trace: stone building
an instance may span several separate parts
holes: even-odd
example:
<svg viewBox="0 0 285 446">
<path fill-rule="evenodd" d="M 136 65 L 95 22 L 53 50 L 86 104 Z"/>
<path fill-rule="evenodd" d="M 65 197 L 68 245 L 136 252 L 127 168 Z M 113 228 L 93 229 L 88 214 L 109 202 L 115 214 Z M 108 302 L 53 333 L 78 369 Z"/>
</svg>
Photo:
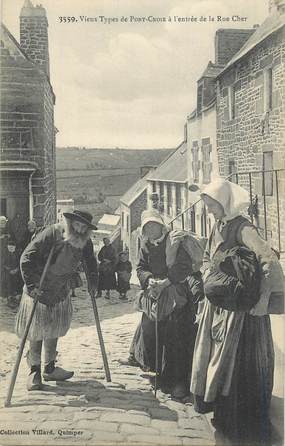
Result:
<svg viewBox="0 0 285 446">
<path fill-rule="evenodd" d="M 48 24 L 45 9 L 41 6 L 34 7 L 30 0 L 26 0 L 20 14 L 20 44 L 3 24 L 1 28 L 1 122 L 1 159 L 0 163 L 1 177 L 0 193 L 1 203 L 1 215 L 6 215 L 10 221 L 16 222 L 19 231 L 25 230 L 25 225 L 28 220 L 34 218 L 39 225 L 45 225 L 56 221 L 55 145 L 55 138 L 54 113 L 55 97 L 49 77 Z"/>
<path fill-rule="evenodd" d="M 270 3 L 271 9 L 270 14 L 247 41 L 245 45 L 234 55 L 225 67 L 217 76 L 217 145 L 220 174 L 224 177 L 231 175 L 231 180 L 237 182 L 250 190 L 253 202 L 251 209 L 251 217 L 262 235 L 271 242 L 273 248 L 281 253 L 285 253 L 285 230 L 283 222 L 285 217 L 285 73 L 285 0 L 277 0 Z"/>
<path fill-rule="evenodd" d="M 283 223 L 285 216 L 285 52 L 285 0 L 270 0 L 270 14 L 264 22 L 247 36 L 246 42 L 227 59 L 216 58 L 215 63 L 224 67 L 211 79 L 215 84 L 214 97 L 215 105 L 209 104 L 201 114 L 200 121 L 196 110 L 189 116 L 187 124 L 188 154 L 188 173 L 189 189 L 193 185 L 200 189 L 217 167 L 220 175 L 238 183 L 249 190 L 251 197 L 250 216 L 262 236 L 267 239 L 280 255 L 282 265 L 285 269 L 285 232 Z M 284 315 L 271 315 L 275 357 L 274 387 L 271 405 L 271 420 L 277 437 L 283 438 L 284 432 L 284 341 L 280 333 L 284 332 Z M 216 160 L 211 143 L 210 160 L 212 155 L 213 166 L 209 166 L 203 173 L 203 162 L 209 161 L 209 156 L 203 160 L 204 153 L 201 149 L 199 156 L 198 147 L 203 148 L 203 139 L 209 137 L 209 131 L 213 144 L 216 138 Z M 199 194 L 188 192 L 190 206 Z M 198 80 L 197 109 L 202 101 Z M 215 44 L 216 55 L 224 46 L 217 45 L 217 38 Z M 188 213 L 193 211 L 193 207 L 184 212 L 184 222 Z M 189 221 L 188 228 L 193 228 L 193 221 Z M 196 226 L 195 231 L 200 235 L 202 231 Z M 224 54 L 229 54 L 226 42 Z M 216 129 L 213 124 L 216 114 Z"/>
<path fill-rule="evenodd" d="M 256 29 L 218 29 L 215 35 L 215 59 L 214 63 L 210 61 L 199 79 L 197 83 L 197 101 L 195 110 L 187 117 L 187 145 L 188 183 L 190 187 L 188 194 L 188 204 L 190 209 L 187 215 L 188 219 L 188 226 L 194 232 L 203 237 L 207 237 L 211 230 L 212 222 L 211 218 L 207 215 L 206 209 L 202 201 L 199 201 L 200 190 L 214 178 L 219 173 L 218 162 L 216 138 L 216 78 L 235 53 L 240 49 L 247 40 L 253 33 Z M 196 186 L 195 190 L 191 191 L 191 185 Z M 193 205 L 196 201 L 197 205 Z"/>
<path fill-rule="evenodd" d="M 121 223 L 121 238 L 123 249 L 129 249 L 129 258 L 134 267 L 136 263 L 137 255 L 140 244 L 139 240 L 141 219 L 142 212 L 147 209 L 147 180 L 145 175 L 144 177 L 139 179 L 120 199 Z"/>
<path fill-rule="evenodd" d="M 70 212 L 74 211 L 74 199 L 70 198 L 71 199 L 59 199 L 56 201 L 57 211 L 57 219 L 56 217 L 57 223 L 62 223 L 64 220 L 64 215 L 62 215 L 66 212 Z"/>
<path fill-rule="evenodd" d="M 158 197 L 159 210 L 162 215 L 164 220 L 167 224 L 175 220 L 174 227 L 181 227 L 182 223 L 180 215 L 187 207 L 187 203 L 188 199 L 187 194 L 187 145 L 186 141 L 183 141 L 172 154 L 163 161 L 157 168 L 150 172 L 147 177 L 148 187 L 148 207 L 152 207 L 151 198 L 152 194 L 156 193 Z"/>
</svg>

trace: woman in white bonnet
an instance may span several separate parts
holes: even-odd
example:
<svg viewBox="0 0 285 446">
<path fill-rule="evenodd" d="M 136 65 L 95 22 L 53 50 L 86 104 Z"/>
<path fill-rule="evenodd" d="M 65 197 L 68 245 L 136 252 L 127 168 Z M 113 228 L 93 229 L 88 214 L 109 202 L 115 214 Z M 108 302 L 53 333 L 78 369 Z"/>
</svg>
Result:
<svg viewBox="0 0 285 446">
<path fill-rule="evenodd" d="M 194 265 L 182 242 L 177 244 L 177 250 L 172 262 L 168 261 L 171 233 L 165 225 L 161 216 L 155 209 L 143 211 L 141 225 L 142 237 L 137 266 L 137 274 L 141 287 L 145 292 L 149 289 L 155 290 L 160 299 L 160 309 L 167 297 L 165 293 L 168 289 L 169 296 L 173 297 L 173 305 L 170 313 L 158 322 L 158 348 L 156 352 L 156 346 L 155 321 L 143 312 L 141 321 L 135 333 L 130 350 L 130 355 L 127 364 L 139 366 L 145 370 L 156 371 L 156 353 L 158 357 L 158 367 L 160 376 L 159 383 L 162 392 L 171 393 L 172 398 L 183 400 L 189 396 L 190 381 L 192 358 L 196 334 L 195 317 L 195 308 L 186 278 L 191 275 L 194 279 L 193 269 Z M 203 298 L 201 279 L 201 274 L 199 271 L 195 296 L 199 300 L 201 292 Z"/>
<path fill-rule="evenodd" d="M 206 298 L 196 340 L 192 371 L 191 392 L 195 395 L 196 410 L 201 412 L 214 411 L 213 424 L 217 431 L 227 438 L 234 445 L 269 444 L 270 432 L 269 409 L 273 384 L 274 356 L 270 319 L 262 296 L 257 304 L 253 303 L 250 311 L 231 311 L 214 305 Z M 260 265 L 261 277 L 267 277 L 268 267 L 274 255 L 270 247 L 259 235 L 255 227 L 242 214 L 249 206 L 249 193 L 241 187 L 224 179 L 217 179 L 205 187 L 200 197 L 216 220 L 206 248 L 203 269 L 203 278 L 205 283 L 216 254 L 238 246 L 243 246 L 254 252 Z"/>
</svg>

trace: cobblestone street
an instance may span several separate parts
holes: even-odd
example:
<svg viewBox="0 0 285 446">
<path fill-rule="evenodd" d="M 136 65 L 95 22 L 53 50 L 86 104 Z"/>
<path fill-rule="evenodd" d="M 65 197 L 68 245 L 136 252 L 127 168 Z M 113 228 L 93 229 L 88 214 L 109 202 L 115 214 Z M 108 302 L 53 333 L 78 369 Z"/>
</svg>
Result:
<svg viewBox="0 0 285 446">
<path fill-rule="evenodd" d="M 75 371 L 74 377 L 69 381 L 44 385 L 43 391 L 26 392 L 26 379 L 28 371 L 25 358 L 22 359 L 10 409 L 2 407 L 7 390 L 11 369 L 15 361 L 18 341 L 13 332 L 14 317 L 17 310 L 10 310 L 1 300 L 0 328 L 1 332 L 1 373 L 0 444 L 52 444 L 56 441 L 60 444 L 78 443 L 83 444 L 128 444 L 209 445 L 214 444 L 213 433 L 205 417 L 194 412 L 191 403 L 184 404 L 173 401 L 167 396 L 158 391 L 156 399 L 146 374 L 138 368 L 121 365 L 118 360 L 127 358 L 131 339 L 141 314 L 134 311 L 132 302 L 121 303 L 114 291 L 110 301 L 101 298 L 97 300 L 103 334 L 112 377 L 112 383 L 106 383 L 90 299 L 84 288 L 78 290 L 74 299 L 74 313 L 72 327 L 66 336 L 60 339 L 58 363 L 67 369 Z M 130 298 L 136 294 L 137 288 L 133 287 L 130 293 Z M 8 430 L 24 432 L 5 434 Z"/>
</svg>

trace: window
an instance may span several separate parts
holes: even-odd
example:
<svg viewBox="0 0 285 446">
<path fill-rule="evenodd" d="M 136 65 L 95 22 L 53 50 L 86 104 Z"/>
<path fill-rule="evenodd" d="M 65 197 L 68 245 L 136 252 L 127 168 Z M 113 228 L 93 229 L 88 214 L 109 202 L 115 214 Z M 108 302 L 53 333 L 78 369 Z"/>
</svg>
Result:
<svg viewBox="0 0 285 446">
<path fill-rule="evenodd" d="M 159 184 L 159 202 L 160 212 L 164 212 L 164 185 L 161 181 Z"/>
<path fill-rule="evenodd" d="M 230 159 L 229 162 L 229 175 L 231 175 L 229 179 L 229 181 L 237 183 L 237 175 L 233 175 L 237 172 L 235 160 L 234 159 Z"/>
<path fill-rule="evenodd" d="M 227 88 L 229 89 L 228 93 L 228 97 L 229 115 L 229 120 L 233 120 L 236 116 L 236 93 L 235 88 L 233 85 Z"/>
<path fill-rule="evenodd" d="M 190 211 L 190 218 L 191 230 L 194 234 L 196 231 L 196 215 L 195 206 L 193 206 Z"/>
<path fill-rule="evenodd" d="M 1 134 L 1 143 L 2 147 L 9 148 L 32 148 L 33 144 L 32 129 L 27 130 L 23 131 L 20 131 L 14 128 L 13 129 L 9 128 L 3 128 Z"/>
<path fill-rule="evenodd" d="M 203 206 L 201 217 L 201 233 L 202 237 L 207 237 L 207 217 L 206 208 L 207 207 Z"/>
<path fill-rule="evenodd" d="M 206 138 L 202 140 L 202 149 L 203 158 L 202 165 L 203 183 L 206 184 L 210 183 L 211 179 L 211 175 L 212 165 L 210 157 L 210 152 L 211 154 L 212 147 L 210 143 L 210 138 Z"/>
<path fill-rule="evenodd" d="M 272 103 L 273 87 L 273 83 L 272 68 L 271 68 L 264 70 L 264 111 L 266 112 L 271 110 L 272 108 Z"/>
<path fill-rule="evenodd" d="M 199 172 L 200 168 L 199 153 L 199 149 L 198 142 L 194 141 L 196 142 L 193 142 L 192 151 L 192 167 L 193 181 L 195 182 L 199 182 Z"/>
<path fill-rule="evenodd" d="M 127 215 L 126 218 L 126 230 L 128 234 L 129 232 L 129 215 Z"/>
<path fill-rule="evenodd" d="M 176 184 L 175 192 L 176 194 L 176 213 L 177 215 L 181 213 L 182 209 L 181 194 L 181 188 L 180 184 Z"/>
<path fill-rule="evenodd" d="M 264 176 L 264 180 L 262 189 L 263 191 L 263 195 L 270 196 L 274 195 L 273 194 L 273 171 L 272 173 L 273 167 L 273 152 L 272 151 L 268 152 L 264 152 L 263 155 L 263 164 Z"/>
<path fill-rule="evenodd" d="M 197 113 L 198 115 L 201 114 L 202 110 L 203 98 L 203 86 L 202 82 L 199 86 L 198 84 L 197 95 Z"/>
<path fill-rule="evenodd" d="M 122 212 L 121 217 L 121 225 L 123 229 L 124 227 L 124 212 Z"/>
<path fill-rule="evenodd" d="M 156 182 L 154 182 L 156 181 L 152 182 L 152 190 L 154 194 L 156 191 Z"/>
<path fill-rule="evenodd" d="M 168 183 L 167 186 L 167 213 L 168 215 L 172 215 L 172 191 L 171 184 Z"/>
</svg>

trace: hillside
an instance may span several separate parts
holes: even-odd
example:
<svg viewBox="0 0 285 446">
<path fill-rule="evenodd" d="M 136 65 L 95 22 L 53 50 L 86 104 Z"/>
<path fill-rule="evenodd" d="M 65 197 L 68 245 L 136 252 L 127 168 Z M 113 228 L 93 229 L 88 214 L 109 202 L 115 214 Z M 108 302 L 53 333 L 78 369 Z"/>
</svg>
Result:
<svg viewBox="0 0 285 446">
<path fill-rule="evenodd" d="M 166 157 L 171 153 L 172 149 L 155 149 L 151 150 L 133 149 L 97 149 L 75 148 L 57 148 L 57 170 L 76 169 L 92 169 L 133 168 L 137 169 L 141 166 L 150 165 L 157 165 Z"/>
<path fill-rule="evenodd" d="M 96 221 L 106 212 L 112 212 L 118 207 L 120 198 L 137 180 L 141 174 L 141 167 L 146 166 L 157 166 L 174 150 L 170 149 L 139 150 L 131 149 L 87 149 L 73 147 L 75 148 L 57 148 L 56 156 L 57 170 L 57 199 L 70 198 L 74 198 L 76 208 L 82 208 L 87 209 L 93 214 Z"/>
</svg>

